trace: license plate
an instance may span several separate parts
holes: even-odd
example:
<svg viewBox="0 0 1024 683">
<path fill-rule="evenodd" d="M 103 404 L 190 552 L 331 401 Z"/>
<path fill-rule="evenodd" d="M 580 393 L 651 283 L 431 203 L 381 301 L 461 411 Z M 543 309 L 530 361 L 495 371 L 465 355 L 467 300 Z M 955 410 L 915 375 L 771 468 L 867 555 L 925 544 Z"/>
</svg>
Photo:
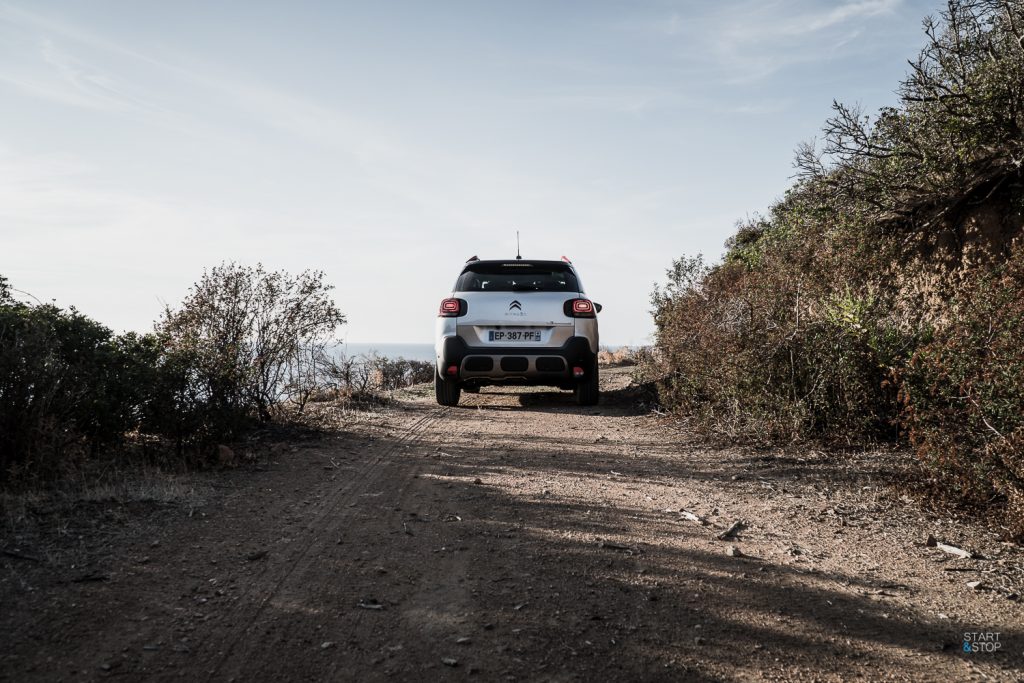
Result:
<svg viewBox="0 0 1024 683">
<path fill-rule="evenodd" d="M 488 341 L 493 342 L 542 342 L 542 332 L 539 330 L 488 330 Z"/>
</svg>

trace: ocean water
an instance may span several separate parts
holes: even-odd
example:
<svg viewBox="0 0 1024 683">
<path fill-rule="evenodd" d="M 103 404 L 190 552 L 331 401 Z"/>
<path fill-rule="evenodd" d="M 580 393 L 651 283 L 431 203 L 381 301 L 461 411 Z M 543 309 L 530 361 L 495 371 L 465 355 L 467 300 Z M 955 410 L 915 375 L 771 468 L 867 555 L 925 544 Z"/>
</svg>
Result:
<svg viewBox="0 0 1024 683">
<path fill-rule="evenodd" d="M 434 360 L 434 347 L 432 343 L 358 343 L 351 342 L 341 344 L 336 347 L 336 352 L 348 357 L 373 354 L 389 358 L 403 358 L 410 360 L 430 361 Z"/>
</svg>

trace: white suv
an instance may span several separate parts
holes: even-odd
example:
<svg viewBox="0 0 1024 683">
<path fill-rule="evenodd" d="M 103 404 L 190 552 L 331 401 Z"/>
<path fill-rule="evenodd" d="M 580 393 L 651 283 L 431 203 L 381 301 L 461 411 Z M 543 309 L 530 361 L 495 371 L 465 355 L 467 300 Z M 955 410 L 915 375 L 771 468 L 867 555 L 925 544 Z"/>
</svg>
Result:
<svg viewBox="0 0 1024 683">
<path fill-rule="evenodd" d="M 457 405 L 462 391 L 475 392 L 484 385 L 544 385 L 574 390 L 579 405 L 595 405 L 598 401 L 598 325 L 596 315 L 602 308 L 587 297 L 572 263 L 564 257 L 559 261 L 513 259 L 507 260 L 480 260 L 473 256 L 464 266 L 450 296 L 441 302 L 436 325 L 436 362 L 435 385 L 437 403 L 447 406 Z"/>
</svg>

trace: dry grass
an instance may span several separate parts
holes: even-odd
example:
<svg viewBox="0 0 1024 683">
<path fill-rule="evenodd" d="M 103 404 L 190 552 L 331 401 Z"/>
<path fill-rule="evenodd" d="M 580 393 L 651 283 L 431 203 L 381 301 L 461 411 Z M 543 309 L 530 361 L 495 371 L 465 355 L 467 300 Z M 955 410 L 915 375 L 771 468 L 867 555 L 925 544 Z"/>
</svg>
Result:
<svg viewBox="0 0 1024 683">
<path fill-rule="evenodd" d="M 137 519 L 161 509 L 172 508 L 191 514 L 203 507 L 212 493 L 210 485 L 200 482 L 195 475 L 169 472 L 148 466 L 100 473 L 78 472 L 44 488 L 0 492 L 0 551 L 26 556 L 49 566 L 83 566 L 95 548 L 97 536 L 112 538 L 121 534 Z"/>
<path fill-rule="evenodd" d="M 614 351 L 609 350 L 605 348 L 600 349 L 598 355 L 598 363 L 603 366 L 631 366 L 635 365 L 639 362 L 638 358 L 646 352 L 646 347 L 628 347 L 624 346 Z"/>
</svg>

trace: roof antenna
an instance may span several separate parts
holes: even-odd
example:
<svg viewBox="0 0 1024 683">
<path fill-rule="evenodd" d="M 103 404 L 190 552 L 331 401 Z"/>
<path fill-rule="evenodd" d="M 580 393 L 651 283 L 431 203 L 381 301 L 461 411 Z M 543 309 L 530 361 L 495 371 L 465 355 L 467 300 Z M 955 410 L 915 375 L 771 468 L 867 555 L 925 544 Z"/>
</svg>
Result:
<svg viewBox="0 0 1024 683">
<path fill-rule="evenodd" d="M 519 236 L 519 232 L 517 229 L 516 233 L 517 237 L 517 254 L 516 258 L 517 260 L 521 260 L 522 259 L 521 255 L 520 244 Z"/>
</svg>

